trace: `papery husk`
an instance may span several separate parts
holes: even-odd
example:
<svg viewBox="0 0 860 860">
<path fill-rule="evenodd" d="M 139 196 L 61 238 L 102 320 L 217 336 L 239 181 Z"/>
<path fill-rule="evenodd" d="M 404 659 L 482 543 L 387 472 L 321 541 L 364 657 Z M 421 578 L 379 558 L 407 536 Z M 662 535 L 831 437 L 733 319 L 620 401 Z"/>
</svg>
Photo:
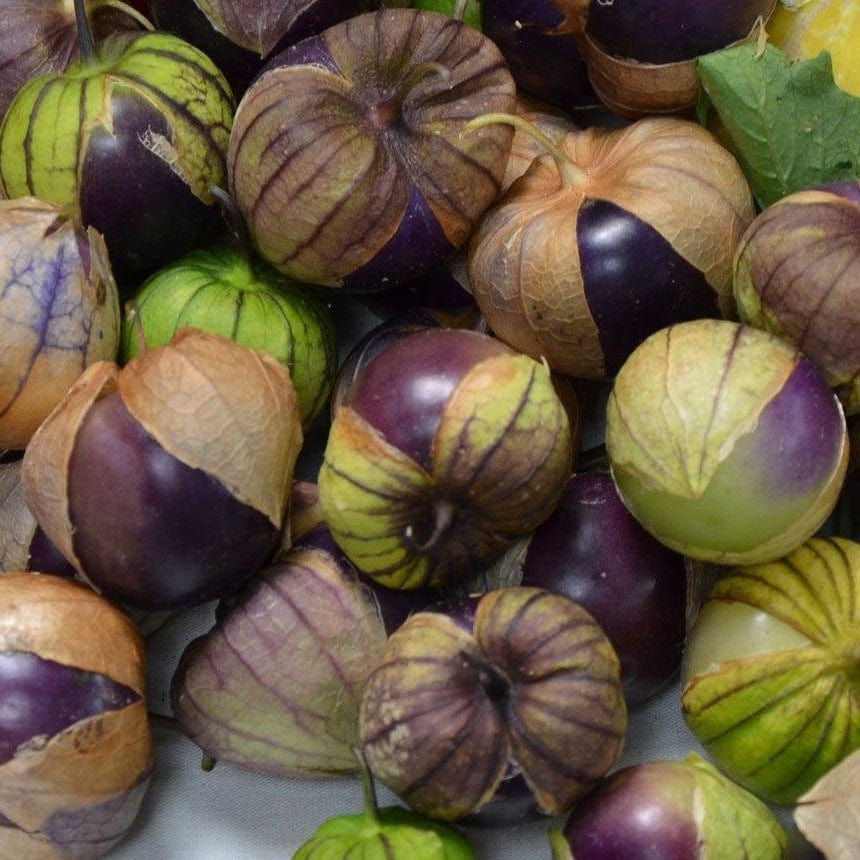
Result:
<svg viewBox="0 0 860 860">
<path fill-rule="evenodd" d="M 228 82 L 206 54 L 182 39 L 163 32 L 114 33 L 99 44 L 99 59 L 111 72 L 91 77 L 79 73 L 81 66 L 73 65 L 67 78 L 55 73 L 30 80 L 18 92 L 0 126 L 0 177 L 5 195 L 12 197 L 32 194 L 79 211 L 84 164 L 91 141 L 104 133 L 114 135 L 111 109 L 115 98 L 130 98 L 164 116 L 170 140 L 159 134 L 143 135 L 140 144 L 167 163 L 195 197 L 207 205 L 215 202 L 209 189 L 226 185 L 225 156 L 235 104 Z M 75 110 L 65 110 L 70 103 Z"/>
<path fill-rule="evenodd" d="M 319 0 L 254 0 L 194 0 L 195 4 L 205 15 L 214 29 L 235 44 L 257 54 L 262 58 L 269 54 L 301 16 L 310 12 Z"/>
<path fill-rule="evenodd" d="M 487 804 L 504 776 L 511 748 L 503 716 L 480 688 L 481 655 L 472 636 L 443 614 L 421 612 L 412 616 L 391 635 L 367 685 L 361 706 L 360 719 L 363 754 L 373 774 L 422 814 L 444 821 L 456 820 Z"/>
<path fill-rule="evenodd" d="M 860 751 L 859 749 L 826 773 L 812 788 L 799 798 L 793 814 L 796 824 L 805 837 L 824 853 L 827 860 L 855 860 L 860 854 Z"/>
<path fill-rule="evenodd" d="M 21 829 L 0 827 L 0 857 L 53 857 L 55 849 L 39 836 L 43 828 L 49 828 L 58 816 L 85 815 L 87 808 L 118 801 L 134 789 L 140 788 L 122 809 L 126 819 L 134 818 L 152 766 L 152 747 L 145 700 L 145 653 L 143 641 L 129 618 L 86 587 L 59 578 L 31 573 L 16 573 L 0 578 L 0 651 L 21 651 L 86 672 L 97 673 L 133 690 L 140 697 L 130 705 L 80 720 L 51 738 L 34 738 L 18 749 L 14 757 L 0 765 L 0 814 Z M 90 846 L 74 856 L 89 857 L 101 853 Z M 23 854 L 6 853 L 13 847 Z"/>
<path fill-rule="evenodd" d="M 432 467 L 429 473 L 393 445 L 348 406 L 341 407 L 335 415 L 319 477 L 320 500 L 325 521 L 340 547 L 360 570 L 388 587 L 415 588 L 460 579 L 492 561 L 546 518 L 560 497 L 571 469 L 573 452 L 569 420 L 545 366 L 521 355 L 500 355 L 477 363 L 465 374 L 446 403 L 431 446 Z M 435 521 L 434 534 L 422 537 L 412 534 L 428 519 Z M 446 516 L 449 522 L 442 529 L 439 522 Z"/>
<path fill-rule="evenodd" d="M 748 613 L 761 634 L 752 643 L 725 643 L 725 651 L 708 666 L 697 663 L 687 669 L 682 695 L 684 718 L 725 772 L 760 796 L 774 803 L 793 803 L 833 766 L 860 745 L 860 545 L 841 538 L 814 538 L 777 562 L 734 569 L 717 581 L 705 605 L 737 607 Z M 688 643 L 688 661 L 695 652 L 696 629 Z M 777 638 L 780 623 L 787 631 Z"/>
<path fill-rule="evenodd" d="M 735 158 L 698 124 L 674 118 L 651 118 L 614 131 L 593 128 L 566 135 L 558 145 L 583 174 L 576 181 L 566 182 L 552 157 L 541 155 L 482 221 L 469 246 L 469 277 L 471 290 L 492 329 L 504 340 L 533 357 L 544 356 L 555 371 L 588 378 L 605 378 L 607 372 L 597 326 L 588 306 L 576 238 L 577 215 L 585 200 L 605 200 L 634 215 L 661 235 L 684 260 L 701 272 L 714 291 L 724 315 L 733 312 L 732 284 L 733 260 L 740 238 L 754 216 L 752 194 Z"/>
<path fill-rule="evenodd" d="M 79 722 L 49 740 L 45 746 L 19 751 L 16 756 L 0 767 L 0 813 L 24 830 L 37 832 L 56 810 L 103 803 L 130 789 L 152 765 L 152 750 L 145 702 L 140 700 L 120 710 L 108 712 Z"/>
<path fill-rule="evenodd" d="M 0 578 L 0 651 L 25 651 L 34 653 L 43 659 L 105 676 L 128 687 L 140 695 L 144 695 L 145 655 L 143 642 L 130 619 L 90 589 L 68 580 L 52 576 L 18 572 Z M 68 636 L 71 622 L 81 635 Z"/>
<path fill-rule="evenodd" d="M 602 102 L 613 112 L 625 117 L 636 118 L 646 115 L 661 114 L 676 114 L 692 108 L 697 102 L 700 88 L 697 72 L 697 58 L 664 64 L 654 64 L 612 56 L 604 51 L 586 32 L 576 43 L 588 66 L 589 81 Z"/>
<path fill-rule="evenodd" d="M 294 543 L 322 522 L 322 514 L 320 508 L 318 488 L 316 484 L 304 481 L 294 481 L 291 488 L 289 511 L 289 527 L 291 543 Z"/>
<path fill-rule="evenodd" d="M 734 290 L 740 315 L 744 321 L 789 341 L 820 367 L 849 414 L 860 411 L 860 236 L 860 203 L 819 189 L 790 194 L 764 211 L 753 221 L 741 240 L 735 265 Z"/>
<path fill-rule="evenodd" d="M 3 827 L 0 831 L 0 859 L 8 860 L 93 860 L 103 856 L 124 837 L 136 817 L 144 795 L 148 788 L 151 775 L 150 769 L 130 789 L 118 793 L 103 802 L 89 806 L 60 809 L 45 823 L 53 838 L 42 832 L 29 833 L 16 827 Z"/>
<path fill-rule="evenodd" d="M 701 498 L 720 464 L 728 457 L 737 441 L 754 429 L 764 408 L 780 392 L 800 361 L 800 356 L 792 346 L 750 328 L 723 321 L 704 321 L 671 327 L 654 334 L 642 344 L 617 376 L 607 407 L 607 442 L 614 469 L 634 476 L 642 484 L 682 497 Z"/>
<path fill-rule="evenodd" d="M 419 812 L 444 820 L 455 820 L 479 809 L 492 798 L 511 760 L 517 762 L 541 809 L 552 814 L 568 811 L 608 771 L 620 753 L 626 727 L 626 709 L 621 691 L 618 657 L 591 615 L 568 598 L 535 588 L 508 588 L 487 593 L 478 603 L 473 636 L 447 616 L 431 612 L 415 613 L 391 636 L 365 690 L 360 715 L 363 751 L 371 771 Z M 503 705 L 487 689 L 500 683 L 505 689 Z"/>
<path fill-rule="evenodd" d="M 20 478 L 21 466 L 20 460 L 6 464 L 0 464 L 0 572 L 11 572 L 27 570 L 30 554 L 30 543 L 36 528 L 36 521 L 26 504 L 24 493 Z"/>
<path fill-rule="evenodd" d="M 531 123 L 554 141 L 561 140 L 565 134 L 576 131 L 578 127 L 568 116 L 550 107 L 534 103 L 518 94 L 516 114 Z M 530 135 L 518 127 L 514 132 L 510 154 L 501 184 L 500 195 L 504 195 L 515 181 L 526 172 L 534 159 L 545 154 L 545 148 Z"/>
<path fill-rule="evenodd" d="M 455 829 L 418 815 L 398 806 L 394 806 L 372 811 L 361 814 L 341 815 L 324 822 L 310 839 L 300 847 L 292 860 L 338 860 L 352 856 L 366 858 L 384 858 L 388 860 L 476 860 L 476 854 L 469 842 Z"/>
<path fill-rule="evenodd" d="M 319 475 L 320 502 L 324 520 L 338 544 L 358 568 L 384 585 L 395 587 L 421 587 L 428 580 L 429 561 L 426 555 L 415 553 L 405 540 L 405 530 L 429 498 L 432 485 L 432 477 L 403 452 L 386 441 L 384 437 L 349 407 L 343 406 L 337 412 L 333 421 Z"/>
<path fill-rule="evenodd" d="M 697 72 L 697 58 L 662 64 L 641 62 L 631 58 L 616 57 L 606 52 L 586 31 L 577 40 L 577 45 L 588 66 L 589 79 L 595 91 L 608 108 L 619 115 L 636 118 L 643 115 L 680 113 L 694 107 L 699 97 L 700 87 Z M 739 44 L 757 36 L 762 27 L 758 21 L 747 36 L 732 44 Z M 763 20 L 767 20 L 776 4 L 773 0 L 770 10 Z"/>
<path fill-rule="evenodd" d="M 147 351 L 127 364 L 117 379 L 118 391 L 130 413 L 169 454 L 192 468 L 201 469 L 224 485 L 238 500 L 265 514 L 278 529 L 284 520 L 294 465 L 303 441 L 295 389 L 284 366 L 267 355 L 240 346 L 229 340 L 189 328 L 181 330 L 167 347 Z"/>
<path fill-rule="evenodd" d="M 92 365 L 82 374 L 63 400 L 40 426 L 28 446 L 22 464 L 21 478 L 27 504 L 45 534 L 85 581 L 89 582 L 73 547 L 73 528 L 70 517 L 68 499 L 68 470 L 78 430 L 93 404 L 99 399 L 116 391 L 119 368 L 114 363 L 103 361 Z"/>
<path fill-rule="evenodd" d="M 0 202 L 0 315 L 2 319 L 3 349 L 0 353 L 0 448 L 24 448 L 41 422 L 60 401 L 84 369 L 96 361 L 115 359 L 119 340 L 119 299 L 103 237 L 93 229 L 82 230 L 64 215 L 62 208 L 31 197 Z M 81 246 L 87 247 L 85 261 Z"/>
<path fill-rule="evenodd" d="M 351 572 L 342 569 L 328 553 L 314 549 L 296 549 L 260 575 L 240 592 L 212 632 L 189 647 L 174 684 L 174 710 L 184 732 L 209 754 L 254 770 L 271 773 L 323 776 L 358 770 L 353 750 L 358 741 L 358 706 L 365 682 L 385 643 L 385 632 L 378 608 L 368 589 Z"/>
<path fill-rule="evenodd" d="M 481 215 L 496 198 L 510 148 L 512 130 L 498 126 L 462 136 L 466 122 L 489 111 L 515 108 L 515 85 L 495 44 L 478 32 L 443 15 L 409 9 L 384 9 L 351 18 L 322 32 L 313 48 L 320 59 L 290 65 L 289 50 L 283 56 L 286 65 L 270 67 L 248 90 L 236 113 L 227 159 L 230 186 L 261 255 L 282 273 L 301 281 L 341 288 L 350 276 L 373 261 L 400 231 L 405 219 L 420 218 L 426 229 L 427 252 L 438 249 L 438 259 L 466 242 Z M 439 71 L 409 80 L 415 70 L 432 66 Z M 397 106 L 386 100 L 406 86 Z M 382 117 L 395 109 L 402 121 Z"/>
<path fill-rule="evenodd" d="M 6 0 L 0 22 L 0 115 L 6 111 L 15 94 L 27 80 L 36 76 L 65 70 L 78 55 L 78 36 L 72 0 Z M 94 35 L 98 38 L 111 30 L 123 28 L 136 29 L 140 22 L 118 9 L 104 6 L 94 2 L 87 2 Z"/>
</svg>

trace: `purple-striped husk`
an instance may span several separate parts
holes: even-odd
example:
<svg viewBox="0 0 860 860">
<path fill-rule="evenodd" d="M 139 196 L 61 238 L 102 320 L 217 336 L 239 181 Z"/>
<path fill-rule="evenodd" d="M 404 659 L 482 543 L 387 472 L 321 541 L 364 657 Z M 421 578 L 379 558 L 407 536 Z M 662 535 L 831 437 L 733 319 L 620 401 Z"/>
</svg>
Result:
<svg viewBox="0 0 860 860">
<path fill-rule="evenodd" d="M 61 207 L 33 198 L 0 201 L 0 409 L 0 449 L 23 449 L 43 420 L 63 398 L 84 369 L 99 360 L 114 360 L 118 345 L 119 299 L 103 237 L 92 229 L 82 229 L 66 216 Z"/>
<path fill-rule="evenodd" d="M 214 4 L 195 0 L 149 0 L 157 27 L 175 34 L 198 47 L 211 57 L 230 83 L 237 99 L 241 97 L 254 77 L 266 62 L 265 58 L 306 37 L 320 32 L 329 26 L 364 11 L 367 5 L 366 0 L 293 0 L 271 4 L 277 8 L 264 19 L 265 26 L 260 28 L 261 12 L 258 3 L 239 2 Z M 206 15 L 206 5 L 214 8 L 220 5 L 225 7 L 221 15 Z M 249 18 L 257 26 L 248 31 Z"/>
<path fill-rule="evenodd" d="M 454 820 L 479 810 L 493 797 L 512 760 L 518 764 L 541 809 L 549 814 L 567 811 L 608 771 L 620 752 L 626 726 L 626 712 L 619 679 L 617 655 L 590 614 L 567 598 L 538 589 L 507 588 L 484 594 L 477 606 L 473 633 L 445 615 L 424 611 L 408 619 L 388 640 L 362 697 L 360 720 L 363 753 L 372 772 L 418 811 L 443 820 Z"/>
<path fill-rule="evenodd" d="M 189 645 L 174 678 L 172 694 L 174 712 L 184 732 L 210 755 L 256 771 L 280 774 L 330 775 L 358 770 L 353 750 L 358 740 L 358 707 L 365 680 L 380 654 L 386 634 L 379 607 L 369 588 L 360 581 L 354 570 L 331 553 L 313 546 L 313 538 L 289 551 L 230 599 L 213 631 Z"/>
<path fill-rule="evenodd" d="M 545 366 L 515 353 L 491 337 L 468 330 L 428 329 L 407 335 L 381 352 L 367 367 L 351 390 L 349 402 L 335 412 L 319 476 L 319 491 L 323 517 L 338 544 L 359 569 L 386 586 L 412 588 L 471 578 L 549 515 L 570 473 L 575 428 Z"/>
<path fill-rule="evenodd" d="M 295 45 L 274 58 L 246 94 L 236 114 L 228 155 L 230 186 L 261 255 L 287 275 L 305 282 L 369 291 L 386 288 L 419 275 L 467 240 L 477 221 L 497 195 L 512 137 L 510 130 L 498 126 L 460 136 L 466 122 L 486 112 L 514 110 L 514 83 L 496 46 L 482 34 L 446 16 L 413 10 L 391 9 L 360 15 Z"/>
<path fill-rule="evenodd" d="M 838 183 L 789 195 L 758 215 L 742 238 L 735 264 L 734 290 L 739 313 L 743 321 L 789 340 L 823 370 L 828 382 L 836 391 L 849 414 L 860 411 L 860 182 Z"/>
</svg>

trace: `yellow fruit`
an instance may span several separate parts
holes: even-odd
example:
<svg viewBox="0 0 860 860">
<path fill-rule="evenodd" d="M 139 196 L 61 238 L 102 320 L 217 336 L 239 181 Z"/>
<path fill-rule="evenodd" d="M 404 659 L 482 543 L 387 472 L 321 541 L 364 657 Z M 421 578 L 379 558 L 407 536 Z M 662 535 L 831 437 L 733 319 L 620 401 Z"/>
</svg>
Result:
<svg viewBox="0 0 860 860">
<path fill-rule="evenodd" d="M 828 50 L 832 56 L 835 82 L 847 92 L 860 96 L 860 0 L 815 0 L 801 5 L 795 0 L 792 5 L 799 6 L 795 11 L 779 3 L 767 26 L 771 42 L 794 58 L 809 58 L 817 56 L 821 50 Z"/>
</svg>

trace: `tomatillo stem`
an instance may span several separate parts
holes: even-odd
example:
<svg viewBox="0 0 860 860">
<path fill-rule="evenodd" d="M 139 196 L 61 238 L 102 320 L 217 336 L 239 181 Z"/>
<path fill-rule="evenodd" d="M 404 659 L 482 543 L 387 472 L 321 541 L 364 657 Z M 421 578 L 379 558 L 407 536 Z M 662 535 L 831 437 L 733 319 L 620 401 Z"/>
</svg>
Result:
<svg viewBox="0 0 860 860">
<path fill-rule="evenodd" d="M 86 64 L 90 64 L 97 60 L 97 55 L 94 38 L 88 17 L 84 0 L 74 0 L 74 5 L 80 56 L 81 60 Z"/>
<path fill-rule="evenodd" d="M 579 165 L 575 163 L 559 144 L 551 139 L 533 123 L 517 115 L 502 113 L 489 113 L 474 119 L 467 123 L 461 132 L 461 136 L 490 125 L 499 124 L 508 124 L 523 131 L 543 147 L 553 158 L 565 186 L 574 187 L 584 184 L 587 174 Z"/>
</svg>

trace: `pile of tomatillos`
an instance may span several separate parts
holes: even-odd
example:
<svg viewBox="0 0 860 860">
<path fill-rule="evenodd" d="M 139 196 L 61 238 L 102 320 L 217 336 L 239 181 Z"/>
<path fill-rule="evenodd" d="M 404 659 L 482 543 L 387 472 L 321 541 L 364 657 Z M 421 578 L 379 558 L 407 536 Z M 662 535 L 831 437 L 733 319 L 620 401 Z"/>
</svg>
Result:
<svg viewBox="0 0 860 860">
<path fill-rule="evenodd" d="M 860 463 L 854 454 L 860 378 L 860 3 L 833 0 L 603 3 L 598 0 L 415 0 L 413 9 L 346 0 L 0 0 L 0 681 L 0 860 L 102 857 L 125 837 L 144 802 L 155 762 L 146 686 L 147 634 L 207 601 L 217 601 L 213 629 L 188 644 L 173 674 L 170 725 L 223 765 L 281 776 L 361 775 L 366 809 L 329 820 L 294 854 L 299 860 L 472 858 L 474 829 L 546 822 L 545 855 L 558 859 L 860 857 L 860 541 Z M 680 677 L 678 709 L 708 755 L 618 766 L 631 713 Z M 378 809 L 373 782 L 385 784 L 404 805 Z"/>
</svg>

